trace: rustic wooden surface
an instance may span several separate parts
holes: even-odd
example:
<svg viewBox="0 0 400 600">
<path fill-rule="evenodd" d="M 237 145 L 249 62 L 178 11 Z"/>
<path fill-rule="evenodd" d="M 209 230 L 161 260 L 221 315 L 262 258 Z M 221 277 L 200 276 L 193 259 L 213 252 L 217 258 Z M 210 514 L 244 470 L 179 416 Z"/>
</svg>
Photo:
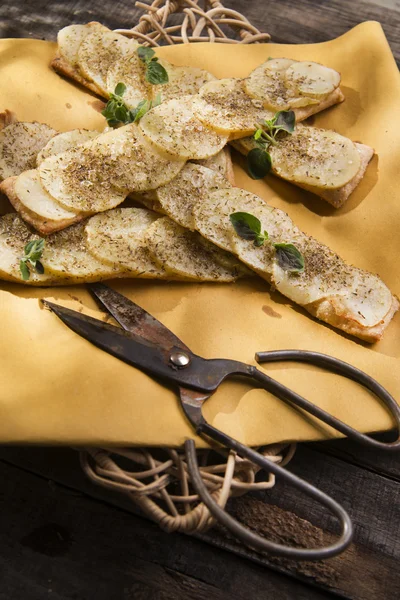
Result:
<svg viewBox="0 0 400 600">
<path fill-rule="evenodd" d="M 329 493 L 344 505 L 353 519 L 356 533 L 354 543 L 342 556 L 320 563 L 300 563 L 261 556 L 241 548 L 221 531 L 214 530 L 198 539 L 176 534 L 170 536 L 136 514 L 127 498 L 93 486 L 81 473 L 76 452 L 68 449 L 22 448 L 1 448 L 0 456 L 0 600 L 39 600 L 50 598 L 58 600 L 206 600 L 251 599 L 315 600 L 337 597 L 365 600 L 383 600 L 400 597 L 398 566 L 400 555 L 400 467 L 398 458 L 374 451 L 361 450 L 346 440 L 326 444 L 302 445 L 289 468 Z M 258 27 L 271 33 L 274 41 L 285 43 L 317 42 L 336 37 L 361 21 L 372 19 L 381 21 L 396 59 L 400 60 L 400 2 L 393 0 L 325 0 L 225 0 L 225 4 L 242 12 Z M 2 0 L 0 7 L 0 36 L 55 39 L 58 29 L 68 24 L 99 20 L 111 28 L 134 25 L 139 13 L 132 2 L 121 0 L 86 1 Z M 322 529 L 332 530 L 333 522 L 320 508 L 279 482 L 273 490 L 231 502 L 230 510 L 251 527 L 277 540 L 305 544 L 319 543 L 331 534 L 322 534 Z"/>
</svg>

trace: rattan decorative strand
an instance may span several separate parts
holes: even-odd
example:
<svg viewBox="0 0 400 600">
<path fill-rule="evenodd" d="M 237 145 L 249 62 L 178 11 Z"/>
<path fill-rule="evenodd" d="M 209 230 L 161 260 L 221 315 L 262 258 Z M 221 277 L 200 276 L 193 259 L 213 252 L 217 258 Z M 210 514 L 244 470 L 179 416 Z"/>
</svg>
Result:
<svg viewBox="0 0 400 600">
<path fill-rule="evenodd" d="M 245 16 L 234 10 L 226 8 L 217 0 L 159 0 L 155 0 L 150 4 L 138 1 L 134 4 L 145 11 L 136 26 L 131 29 L 116 29 L 117 32 L 133 38 L 143 44 L 151 46 L 158 46 L 162 43 L 169 44 L 199 42 L 238 43 L 247 44 L 259 42 L 267 42 L 271 39 L 269 33 L 262 33 L 247 20 Z"/>
<path fill-rule="evenodd" d="M 127 495 L 147 517 L 158 523 L 161 528 L 169 532 L 200 533 L 210 528 L 215 522 L 208 509 L 192 491 L 184 452 L 172 449 L 155 449 L 86 449 L 80 453 L 81 464 L 85 473 L 93 482 L 106 488 L 116 490 Z M 259 468 L 247 460 L 243 460 L 232 451 L 224 455 L 221 462 L 210 464 L 210 450 L 198 450 L 198 457 L 202 478 L 215 499 L 223 509 L 229 498 L 243 495 L 252 490 L 268 489 L 275 485 L 275 476 L 271 473 L 267 481 L 256 482 L 255 478 Z M 295 451 L 295 445 L 276 444 L 263 448 L 262 454 L 282 466 L 288 463 Z"/>
</svg>

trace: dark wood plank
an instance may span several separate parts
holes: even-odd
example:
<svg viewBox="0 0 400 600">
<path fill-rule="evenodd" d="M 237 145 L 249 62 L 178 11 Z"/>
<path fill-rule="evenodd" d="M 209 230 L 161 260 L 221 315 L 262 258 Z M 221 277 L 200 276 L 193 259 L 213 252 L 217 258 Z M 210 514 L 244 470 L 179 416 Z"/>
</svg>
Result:
<svg viewBox="0 0 400 600">
<path fill-rule="evenodd" d="M 303 583 L 294 581 L 195 539 L 163 532 L 154 524 L 60 485 L 52 486 L 43 478 L 0 461 L 0 476 L 2 483 L 0 494 L 0 600 L 39 600 L 51 598 L 58 600 L 210 600 L 263 600 L 267 598 L 278 598 L 284 600 L 321 600 L 330 596 Z"/>
<path fill-rule="evenodd" d="M 316 43 L 336 38 L 363 21 L 372 20 L 379 21 L 382 25 L 396 60 L 400 64 L 400 6 L 395 2 L 387 2 L 388 6 L 382 6 L 382 2 L 370 0 L 359 0 L 355 1 L 335 0 L 324 1 L 316 0 L 279 0 L 279 2 L 260 2 L 256 0 L 225 0 L 225 5 L 240 11 L 257 27 L 271 34 L 273 42 L 282 43 Z"/>
<path fill-rule="evenodd" d="M 360 448 L 360 445 L 349 440 L 335 440 L 328 443 L 323 442 L 309 445 L 320 452 L 334 456 L 346 462 L 363 468 L 400 482 L 400 463 L 398 454 L 384 451 L 378 451 L 373 448 Z M 375 437 L 383 441 L 388 442 L 393 440 L 395 436 L 390 432 Z"/>
<path fill-rule="evenodd" d="M 399 483 L 389 478 L 347 463 L 341 459 L 321 453 L 317 447 L 301 446 L 289 468 L 327 492 L 342 503 L 349 512 L 355 526 L 355 541 L 351 548 L 339 557 L 318 563 L 299 563 L 258 555 L 242 548 L 233 540 L 220 531 L 210 531 L 201 538 L 224 549 L 228 549 L 263 565 L 274 568 L 349 598 L 368 600 L 379 598 L 396 597 L 400 594 L 400 583 L 396 566 L 400 557 L 400 514 Z M 334 529 L 334 522 L 330 515 L 309 499 L 295 493 L 290 487 L 278 482 L 274 490 L 233 501 L 230 508 L 244 522 L 258 531 L 283 543 L 295 543 L 306 546 L 320 544 L 330 536 L 323 536 L 322 529 Z M 38 472 L 42 475 L 129 510 L 133 508 L 128 499 L 94 486 L 84 478 L 77 468 L 77 457 L 69 450 L 24 449 L 2 448 L 0 458 Z"/>
<path fill-rule="evenodd" d="M 280 43 L 316 43 L 337 37 L 360 22 L 368 20 L 376 20 L 381 22 L 396 59 L 400 62 L 400 9 L 394 0 L 357 0 L 357 2 L 347 2 L 343 0 L 322 1 L 318 0 L 281 0 L 277 2 L 269 2 L 257 0 L 224 0 L 225 5 L 241 12 L 261 30 L 269 32 L 272 36 L 272 41 Z M 142 12 L 134 6 L 134 0 L 117 0 L 111 3 L 107 1 L 93 5 L 84 0 L 58 0 L 50 3 L 46 0 L 29 0 L 17 3 L 13 0 L 3 0 L 0 6 L 0 37 L 30 37 L 54 40 L 59 29 L 71 23 L 84 23 L 96 19 L 111 28 L 130 27 L 136 24 Z"/>
</svg>

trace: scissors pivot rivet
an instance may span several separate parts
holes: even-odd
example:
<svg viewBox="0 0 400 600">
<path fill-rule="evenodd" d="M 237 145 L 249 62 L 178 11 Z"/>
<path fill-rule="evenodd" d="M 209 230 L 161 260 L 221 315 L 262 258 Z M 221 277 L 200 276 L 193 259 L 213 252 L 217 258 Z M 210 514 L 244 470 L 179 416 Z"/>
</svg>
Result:
<svg viewBox="0 0 400 600">
<path fill-rule="evenodd" d="M 175 366 L 180 367 L 184 367 L 188 365 L 190 361 L 190 357 L 185 353 L 181 351 L 176 351 L 178 352 L 173 352 L 170 356 L 170 360 Z"/>
</svg>

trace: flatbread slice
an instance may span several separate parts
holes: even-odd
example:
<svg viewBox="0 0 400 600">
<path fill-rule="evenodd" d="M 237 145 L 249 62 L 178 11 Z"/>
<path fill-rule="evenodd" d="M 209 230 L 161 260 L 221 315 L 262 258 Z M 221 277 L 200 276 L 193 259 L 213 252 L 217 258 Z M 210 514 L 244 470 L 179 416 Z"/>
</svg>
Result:
<svg viewBox="0 0 400 600">
<path fill-rule="evenodd" d="M 238 188 L 233 188 L 226 190 L 219 190 L 210 194 L 210 201 L 214 206 L 214 222 L 217 226 L 212 227 L 211 214 L 206 221 L 204 211 L 198 210 L 200 218 L 196 218 L 197 230 L 207 239 L 214 242 L 215 231 L 218 231 L 218 242 L 220 246 L 236 254 L 242 261 L 270 283 L 280 292 L 318 318 L 343 331 L 371 343 L 379 340 L 388 324 L 399 307 L 398 301 L 379 277 L 350 265 L 321 243 L 300 231 L 283 211 L 270 207 L 254 194 Z M 229 218 L 233 212 L 251 212 L 254 216 L 258 218 L 261 224 L 261 232 L 269 234 L 263 245 L 257 247 L 252 240 L 246 240 L 238 236 Z M 288 269 L 274 244 L 293 244 L 304 258 L 304 270 L 295 272 Z"/>
</svg>

